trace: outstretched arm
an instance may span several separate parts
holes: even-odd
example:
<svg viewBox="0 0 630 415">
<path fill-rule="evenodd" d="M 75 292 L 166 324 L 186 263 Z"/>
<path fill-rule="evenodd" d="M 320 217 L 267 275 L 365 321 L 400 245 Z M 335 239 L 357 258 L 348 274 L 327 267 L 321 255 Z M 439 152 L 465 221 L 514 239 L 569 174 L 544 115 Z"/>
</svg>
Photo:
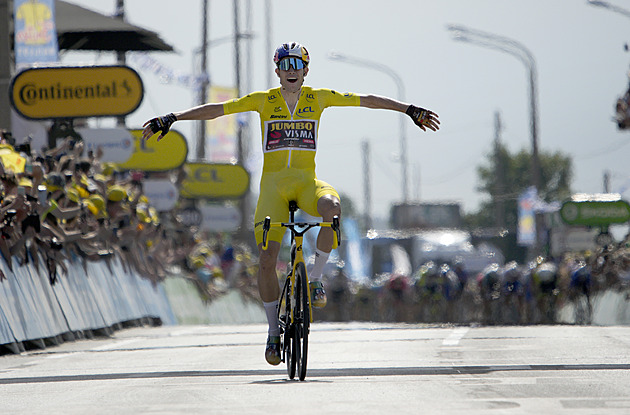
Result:
<svg viewBox="0 0 630 415">
<path fill-rule="evenodd" d="M 224 115 L 223 103 L 208 103 L 203 105 L 197 106 L 184 111 L 174 113 L 178 121 L 179 120 L 211 120 Z"/>
<path fill-rule="evenodd" d="M 145 140 L 149 138 L 158 132 L 161 132 L 158 138 L 158 142 L 167 133 L 174 122 L 180 120 L 211 120 L 224 115 L 223 103 L 209 103 L 181 111 L 168 114 L 167 115 L 151 119 L 145 123 L 142 138 Z"/>
<path fill-rule="evenodd" d="M 367 108 L 378 109 L 392 110 L 400 112 L 405 112 L 409 105 L 391 98 L 375 95 L 369 95 L 357 94 L 360 98 L 360 105 Z"/>
<path fill-rule="evenodd" d="M 438 131 L 440 122 L 438 115 L 432 111 L 422 108 L 387 97 L 375 95 L 365 95 L 359 94 L 360 100 L 360 105 L 367 108 L 391 110 L 405 113 L 410 116 L 416 125 L 424 131 L 428 128 L 434 131 Z"/>
</svg>

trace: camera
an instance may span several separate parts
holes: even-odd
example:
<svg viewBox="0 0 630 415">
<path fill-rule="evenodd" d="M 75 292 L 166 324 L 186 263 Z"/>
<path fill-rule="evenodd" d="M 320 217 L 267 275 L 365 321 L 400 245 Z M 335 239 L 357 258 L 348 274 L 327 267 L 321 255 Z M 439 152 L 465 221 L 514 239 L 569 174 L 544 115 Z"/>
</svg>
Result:
<svg viewBox="0 0 630 415">
<path fill-rule="evenodd" d="M 45 185 L 39 185 L 38 188 L 38 200 L 41 205 L 45 206 L 47 202 L 47 189 Z"/>
<path fill-rule="evenodd" d="M 3 224 L 6 226 L 10 226 L 15 218 L 16 214 L 17 216 L 17 211 L 14 209 L 10 209 L 8 210 L 7 210 L 3 219 Z"/>
<path fill-rule="evenodd" d="M 59 251 L 63 248 L 63 246 L 58 240 L 56 237 L 53 237 L 50 242 L 50 247 L 52 250 Z"/>
<path fill-rule="evenodd" d="M 31 148 L 30 143 L 25 143 L 17 145 L 14 148 L 16 152 L 20 153 L 24 153 L 28 155 L 31 155 Z"/>
<path fill-rule="evenodd" d="M 38 234 L 41 230 L 40 216 L 36 213 L 29 213 L 25 219 L 23 220 L 21 225 L 22 233 L 25 233 L 28 227 L 32 227 Z"/>
</svg>

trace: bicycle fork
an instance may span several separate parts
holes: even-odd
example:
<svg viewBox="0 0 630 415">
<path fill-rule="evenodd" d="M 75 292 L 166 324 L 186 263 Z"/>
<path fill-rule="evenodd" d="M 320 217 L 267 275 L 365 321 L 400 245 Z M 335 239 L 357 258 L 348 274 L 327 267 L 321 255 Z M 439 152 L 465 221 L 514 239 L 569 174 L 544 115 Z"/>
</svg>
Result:
<svg viewBox="0 0 630 415">
<path fill-rule="evenodd" d="M 309 309 L 309 322 L 313 323 L 312 310 L 311 292 L 309 284 L 308 275 L 306 271 L 306 263 L 304 259 L 302 246 L 303 242 L 303 235 L 295 235 L 292 247 L 295 246 L 295 255 L 293 259 L 292 268 L 290 276 L 291 281 L 290 286 L 291 290 L 290 297 L 295 299 L 296 274 L 297 264 L 304 264 L 305 273 L 304 275 L 305 279 L 304 284 L 306 283 Z M 291 323 L 295 323 L 294 307 L 291 307 Z"/>
</svg>

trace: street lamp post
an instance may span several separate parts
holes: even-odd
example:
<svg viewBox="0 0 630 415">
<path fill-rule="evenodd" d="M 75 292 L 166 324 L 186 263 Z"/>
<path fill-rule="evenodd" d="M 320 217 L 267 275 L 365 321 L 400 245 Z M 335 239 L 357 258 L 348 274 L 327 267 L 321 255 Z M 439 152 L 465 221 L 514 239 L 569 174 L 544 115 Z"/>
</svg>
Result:
<svg viewBox="0 0 630 415">
<path fill-rule="evenodd" d="M 521 43 L 506 37 L 469 28 L 459 25 L 448 25 L 448 30 L 452 32 L 455 40 L 462 41 L 490 48 L 504 52 L 516 57 L 528 68 L 529 78 L 530 123 L 532 152 L 531 171 L 532 184 L 539 192 L 541 189 L 541 177 L 538 147 L 537 94 L 537 73 L 535 60 L 532 53 Z M 540 239 L 542 231 L 542 221 L 537 214 L 536 227 L 537 231 L 536 244 L 536 249 L 540 249 Z"/>
<path fill-rule="evenodd" d="M 203 106 L 207 101 L 207 97 L 209 84 L 208 69 L 208 22 L 209 0 L 203 0 L 202 36 L 201 57 L 200 70 L 202 78 L 198 93 L 198 104 Z M 205 149 L 206 123 L 203 119 L 197 122 L 197 136 L 196 155 L 198 160 L 201 160 L 205 158 Z"/>
<path fill-rule="evenodd" d="M 334 60 L 365 67 L 384 73 L 393 79 L 397 87 L 397 97 L 400 102 L 405 102 L 404 91 L 405 89 L 402 80 L 399 75 L 390 68 L 380 63 L 349 56 L 336 51 L 330 51 L 327 58 Z M 400 155 L 402 182 L 402 193 L 403 203 L 408 203 L 408 177 L 406 141 L 406 119 L 404 113 L 400 117 Z"/>
<path fill-rule="evenodd" d="M 610 4 L 609 2 L 596 0 L 588 0 L 588 4 L 598 7 L 606 8 L 614 12 L 625 15 L 626 17 L 630 17 L 630 11 L 627 10 L 623 8 Z"/>
</svg>

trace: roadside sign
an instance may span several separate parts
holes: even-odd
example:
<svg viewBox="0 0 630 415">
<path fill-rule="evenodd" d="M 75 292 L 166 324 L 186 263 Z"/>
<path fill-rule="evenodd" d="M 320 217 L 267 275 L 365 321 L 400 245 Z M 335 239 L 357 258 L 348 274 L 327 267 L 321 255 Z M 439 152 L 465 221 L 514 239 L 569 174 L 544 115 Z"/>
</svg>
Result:
<svg viewBox="0 0 630 415">
<path fill-rule="evenodd" d="M 133 153 L 125 162 L 116 164 L 123 170 L 137 170 L 157 172 L 175 169 L 181 166 L 186 160 L 188 153 L 188 147 L 185 137 L 180 133 L 171 129 L 159 143 L 155 137 L 148 140 L 142 140 L 142 129 L 129 130 L 134 140 Z"/>
<path fill-rule="evenodd" d="M 217 232 L 232 232 L 238 230 L 241 224 L 241 214 L 237 208 L 232 206 L 221 206 L 208 205 L 200 207 L 200 211 L 202 215 L 201 229 Z"/>
<path fill-rule="evenodd" d="M 594 250 L 597 246 L 595 242 L 596 237 L 600 234 L 600 229 L 584 226 L 567 226 L 561 225 L 551 229 L 550 238 L 551 254 L 555 256 L 560 256 L 567 252 L 581 252 L 589 250 Z"/>
<path fill-rule="evenodd" d="M 93 151 L 95 155 L 100 147 L 103 153 L 100 162 L 113 162 L 115 163 L 127 161 L 133 153 L 133 138 L 129 131 L 123 128 L 77 128 L 75 131 L 81 136 L 85 145 L 85 151 Z"/>
<path fill-rule="evenodd" d="M 630 219 L 630 204 L 624 200 L 621 200 L 620 195 L 616 194 L 602 194 L 598 195 L 576 195 L 570 200 L 564 202 L 560 210 L 560 215 L 564 222 L 570 225 L 601 226 L 606 226 L 617 223 L 627 223 Z"/>
<path fill-rule="evenodd" d="M 249 175 L 242 165 L 208 163 L 186 163 L 185 168 L 187 176 L 182 183 L 180 195 L 186 198 L 232 199 L 239 198 L 245 195 L 249 187 Z"/>
<path fill-rule="evenodd" d="M 184 226 L 189 227 L 197 227 L 201 224 L 203 219 L 201 211 L 198 208 L 191 206 L 178 210 L 175 215 L 176 219 Z"/>
<path fill-rule="evenodd" d="M 169 211 L 174 208 L 178 200 L 179 194 L 178 190 L 175 185 L 168 180 L 162 179 L 149 179 L 143 181 L 143 192 L 149 200 L 151 205 L 156 208 L 156 210 L 161 212 L 165 211 Z"/>
<path fill-rule="evenodd" d="M 64 118 L 123 116 L 131 113 L 139 107 L 144 94 L 142 81 L 137 72 L 127 66 L 88 66 L 84 67 L 51 67 L 31 68 L 18 73 L 12 80 L 10 91 L 11 102 L 16 111 L 25 118 L 34 120 Z"/>
</svg>

